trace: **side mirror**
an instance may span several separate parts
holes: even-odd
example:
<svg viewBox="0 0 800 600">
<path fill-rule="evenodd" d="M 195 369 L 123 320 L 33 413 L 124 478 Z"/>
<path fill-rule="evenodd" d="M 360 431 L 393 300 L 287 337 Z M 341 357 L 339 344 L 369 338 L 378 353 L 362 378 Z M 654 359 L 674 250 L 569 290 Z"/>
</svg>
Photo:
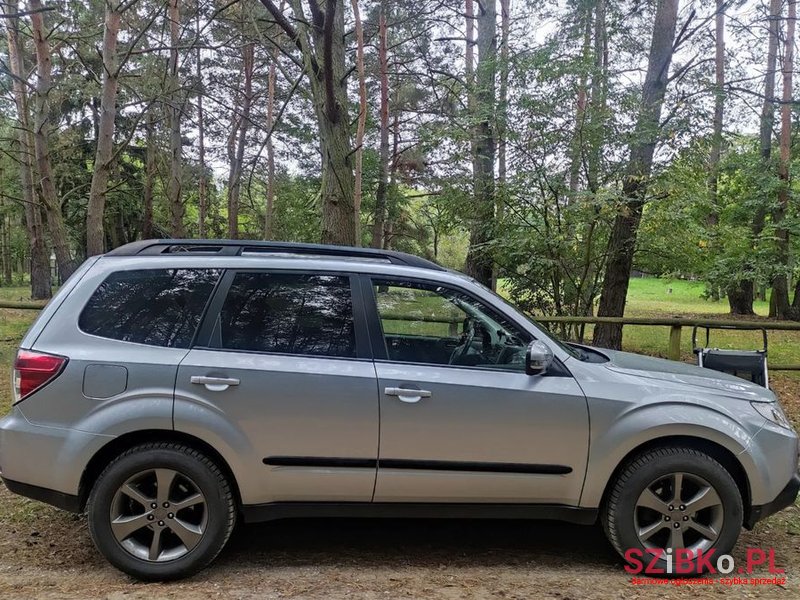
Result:
<svg viewBox="0 0 800 600">
<path fill-rule="evenodd" d="M 549 368 L 553 361 L 554 357 L 552 350 L 543 342 L 539 340 L 535 340 L 529 344 L 526 352 L 525 369 L 526 374 L 531 375 L 539 375 L 545 373 Z"/>
</svg>

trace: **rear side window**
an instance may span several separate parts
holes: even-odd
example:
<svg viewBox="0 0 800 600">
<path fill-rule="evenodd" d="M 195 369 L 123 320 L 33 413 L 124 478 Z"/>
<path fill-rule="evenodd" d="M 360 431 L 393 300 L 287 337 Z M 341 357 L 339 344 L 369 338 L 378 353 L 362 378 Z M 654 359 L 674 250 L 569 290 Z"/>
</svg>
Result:
<svg viewBox="0 0 800 600">
<path fill-rule="evenodd" d="M 122 271 L 111 274 L 95 291 L 79 317 L 79 328 L 86 333 L 111 339 L 163 347 L 188 348 L 199 323 L 206 303 L 220 275 L 220 269 L 148 269 L 144 270 Z"/>
<path fill-rule="evenodd" d="M 343 276 L 253 272 L 241 272 L 236 274 L 224 303 L 220 317 L 221 346 L 226 349 L 249 351 L 336 357 L 356 357 L 356 349 L 353 312 L 349 277 Z"/>
</svg>

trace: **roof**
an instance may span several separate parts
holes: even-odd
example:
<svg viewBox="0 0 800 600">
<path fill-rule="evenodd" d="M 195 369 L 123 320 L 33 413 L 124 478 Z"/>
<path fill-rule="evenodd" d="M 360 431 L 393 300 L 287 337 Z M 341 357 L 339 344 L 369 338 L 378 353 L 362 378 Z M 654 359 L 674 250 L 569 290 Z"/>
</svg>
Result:
<svg viewBox="0 0 800 600">
<path fill-rule="evenodd" d="M 406 253 L 390 250 L 304 243 L 245 240 L 211 239 L 196 240 L 192 239 L 152 239 L 133 242 L 114 249 L 105 255 L 109 257 L 122 256 L 160 256 L 186 253 L 225 256 L 238 256 L 244 254 L 271 254 L 275 255 L 286 254 L 295 256 L 337 258 L 352 258 L 374 260 L 401 265 L 445 272 L 445 268 L 429 260 Z"/>
</svg>

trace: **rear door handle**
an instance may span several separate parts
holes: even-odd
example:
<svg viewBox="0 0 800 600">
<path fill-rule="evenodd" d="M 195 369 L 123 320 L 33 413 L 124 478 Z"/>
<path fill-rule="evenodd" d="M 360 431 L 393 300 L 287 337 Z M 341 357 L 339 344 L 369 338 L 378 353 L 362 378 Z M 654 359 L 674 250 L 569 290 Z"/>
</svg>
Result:
<svg viewBox="0 0 800 600">
<path fill-rule="evenodd" d="M 416 389 L 412 388 L 392 387 L 386 387 L 384 391 L 385 395 L 390 396 L 396 396 L 400 401 L 408 403 L 417 403 L 420 399 L 431 397 L 432 393 L 427 390 Z"/>
<path fill-rule="evenodd" d="M 192 384 L 204 385 L 209 391 L 223 391 L 232 386 L 237 386 L 240 384 L 240 380 L 236 378 L 215 377 L 207 376 L 191 376 L 190 380 Z"/>
</svg>

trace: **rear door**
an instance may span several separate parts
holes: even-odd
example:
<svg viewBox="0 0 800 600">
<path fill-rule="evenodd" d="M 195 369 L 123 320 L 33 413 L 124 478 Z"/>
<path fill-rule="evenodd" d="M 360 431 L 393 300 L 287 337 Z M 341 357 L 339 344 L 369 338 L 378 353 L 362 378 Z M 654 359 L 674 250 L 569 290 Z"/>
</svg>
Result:
<svg viewBox="0 0 800 600">
<path fill-rule="evenodd" d="M 176 386 L 175 427 L 208 440 L 234 463 L 244 504 L 257 504 L 281 501 L 371 501 L 374 489 L 378 444 L 378 404 L 375 374 L 365 329 L 362 301 L 354 301 L 350 274 L 242 270 L 227 272 L 210 307 L 196 344 L 179 366 Z"/>
</svg>

